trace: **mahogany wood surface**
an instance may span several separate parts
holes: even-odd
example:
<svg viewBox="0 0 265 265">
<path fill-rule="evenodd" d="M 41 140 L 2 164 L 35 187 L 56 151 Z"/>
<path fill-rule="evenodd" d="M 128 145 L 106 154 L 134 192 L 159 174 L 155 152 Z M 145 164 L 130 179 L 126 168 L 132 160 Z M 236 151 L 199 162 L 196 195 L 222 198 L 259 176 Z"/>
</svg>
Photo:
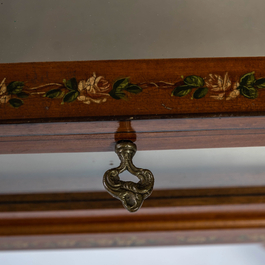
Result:
<svg viewBox="0 0 265 265">
<path fill-rule="evenodd" d="M 265 242 L 265 187 L 243 188 L 188 189 L 180 190 L 166 190 L 154 191 L 141 210 L 133 214 L 124 210 L 119 202 L 103 192 L 94 193 L 48 194 L 1 195 L 0 220 L 0 250 L 15 249 L 75 248 L 84 247 L 145 246 L 228 243 Z"/>
<path fill-rule="evenodd" d="M 241 115 L 255 113 L 264 113 L 265 109 L 264 102 L 265 94 L 264 89 L 259 89 L 258 98 L 250 99 L 241 95 L 231 100 L 219 100 L 214 98 L 209 94 L 199 99 L 191 99 L 191 95 L 183 97 L 171 96 L 173 89 L 181 83 L 185 77 L 193 75 L 205 78 L 211 74 L 215 74 L 227 80 L 225 76 L 227 72 L 232 84 L 238 82 L 243 75 L 255 71 L 255 79 L 264 77 L 265 57 L 248 57 L 244 58 L 212 58 L 190 59 L 170 59 L 136 60 L 98 61 L 64 62 L 26 63 L 0 64 L 1 80 L 5 78 L 6 86 L 14 81 L 24 82 L 24 89 L 29 93 L 36 91 L 41 92 L 46 92 L 50 90 L 63 87 L 63 79 L 68 80 L 75 77 L 78 84 L 83 80 L 89 79 L 94 73 L 105 78 L 111 86 L 119 79 L 129 77 L 132 84 L 136 84 L 143 87 L 143 91 L 138 94 L 129 93 L 127 100 L 113 98 L 107 95 L 107 102 L 85 104 L 81 101 L 76 100 L 69 103 L 61 104 L 62 98 L 44 98 L 42 94 L 35 94 L 23 99 L 24 105 L 14 109 L 7 104 L 0 104 L 0 123 L 18 122 L 45 121 L 64 119 L 72 121 L 76 119 L 93 120 L 118 120 L 122 118 L 163 117 L 175 117 L 186 115 Z M 39 86 L 45 86 L 39 90 L 30 90 Z M 170 83 L 170 85 L 158 85 L 162 82 Z M 56 83 L 60 85 L 44 85 Z M 11 96 L 14 98 L 18 94 Z"/>
<path fill-rule="evenodd" d="M 25 194 L 14 194 L 0 195 L 0 212 L 23 212 L 46 211 L 73 210 L 80 210 L 91 209 L 95 210 L 118 209 L 123 209 L 121 203 L 106 192 L 82 192 L 77 193 L 47 193 Z M 219 205 L 228 205 L 251 204 L 265 203 L 265 187 L 228 187 L 226 188 L 201 188 L 168 190 L 154 190 L 150 197 L 144 202 L 143 207 L 151 208 L 162 207 L 196 206 Z"/>
<path fill-rule="evenodd" d="M 121 209 L 98 211 L 75 211 L 37 212 L 25 215 L 23 212 L 17 213 L 1 213 L 0 226 L 0 236 L 11 235 L 28 235 L 59 234 L 92 233 L 112 233 L 135 232 L 160 231 L 193 230 L 227 229 L 254 228 L 265 228 L 264 209 L 264 204 L 248 204 L 250 205 L 224 206 L 186 207 L 167 207 L 150 209 L 146 208 L 133 215 Z"/>
<path fill-rule="evenodd" d="M 218 206 L 188 207 L 181 207 L 145 208 L 133 215 L 121 209 L 109 210 L 62 211 L 48 212 L 35 212 L 30 214 L 25 212 L 11 213 L 0 213 L 0 250 L 16 249 L 59 248 L 94 247 L 106 247 L 168 245 L 203 244 L 226 243 L 265 242 L 265 233 L 264 204 L 250 204 L 248 205 Z"/>
</svg>

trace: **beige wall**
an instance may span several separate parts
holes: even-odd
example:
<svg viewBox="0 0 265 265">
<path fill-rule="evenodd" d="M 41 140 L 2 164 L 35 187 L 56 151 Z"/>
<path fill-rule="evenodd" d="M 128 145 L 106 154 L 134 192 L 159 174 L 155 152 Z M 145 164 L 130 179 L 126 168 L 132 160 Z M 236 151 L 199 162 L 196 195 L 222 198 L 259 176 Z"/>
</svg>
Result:
<svg viewBox="0 0 265 265">
<path fill-rule="evenodd" d="M 144 0 L 38 0 L 1 0 L 0 7 L 0 63 L 15 62 L 53 61 L 118 59 L 153 58 L 219 57 L 234 56 L 265 56 L 264 46 L 265 36 L 264 32 L 265 18 L 264 12 L 265 6 L 265 0 Z"/>
</svg>

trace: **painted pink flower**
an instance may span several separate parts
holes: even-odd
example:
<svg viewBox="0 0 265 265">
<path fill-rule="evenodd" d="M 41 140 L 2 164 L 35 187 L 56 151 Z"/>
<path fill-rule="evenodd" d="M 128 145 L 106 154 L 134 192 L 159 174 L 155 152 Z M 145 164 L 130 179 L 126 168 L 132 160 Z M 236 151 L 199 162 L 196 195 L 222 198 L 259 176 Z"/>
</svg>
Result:
<svg viewBox="0 0 265 265">
<path fill-rule="evenodd" d="M 6 78 L 4 78 L 1 83 L 0 86 L 0 104 L 2 104 L 6 103 L 11 99 L 11 95 L 8 95 L 6 94 L 7 90 L 7 86 L 6 88 L 5 82 Z"/>
<path fill-rule="evenodd" d="M 235 82 L 232 86 L 232 83 L 228 75 L 227 71 L 223 78 L 221 75 L 213 74 L 209 74 L 209 76 L 205 78 L 205 83 L 208 88 L 211 89 L 210 91 L 212 95 L 209 96 L 211 97 L 218 100 L 224 100 L 222 99 L 230 100 L 236 98 L 240 93 L 240 91 L 236 88 L 239 86 L 239 82 Z"/>
<path fill-rule="evenodd" d="M 80 101 L 81 101 L 86 104 L 90 104 L 91 102 L 98 103 L 106 102 L 109 96 L 108 92 L 111 90 L 111 86 L 107 80 L 102 76 L 97 77 L 95 73 L 92 74 L 94 75 L 87 80 L 81 80 L 78 85 L 78 90 L 81 94 L 76 98 Z"/>
</svg>

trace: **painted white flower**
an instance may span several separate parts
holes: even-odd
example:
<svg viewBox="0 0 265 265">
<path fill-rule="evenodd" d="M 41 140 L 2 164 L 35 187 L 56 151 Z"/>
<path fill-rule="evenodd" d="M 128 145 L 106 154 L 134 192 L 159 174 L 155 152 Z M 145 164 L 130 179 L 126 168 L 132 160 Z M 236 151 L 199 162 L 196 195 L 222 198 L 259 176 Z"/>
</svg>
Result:
<svg viewBox="0 0 265 265">
<path fill-rule="evenodd" d="M 103 76 L 99 76 L 97 77 L 95 73 L 92 74 L 94 75 L 87 80 L 81 80 L 78 85 L 78 90 L 81 94 L 76 98 L 80 101 L 81 101 L 86 104 L 90 104 L 92 102 L 97 103 L 101 103 L 106 101 L 108 96 L 109 96 L 108 92 L 112 89 L 109 83 Z"/>
<path fill-rule="evenodd" d="M 211 89 L 212 95 L 209 96 L 211 97 L 218 100 L 224 100 L 222 99 L 230 100 L 235 98 L 240 94 L 239 90 L 237 90 L 238 85 L 239 87 L 239 83 L 235 82 L 232 87 L 232 83 L 228 75 L 228 72 L 226 72 L 223 78 L 221 75 L 213 74 L 209 74 L 209 76 L 205 78 L 205 83 L 208 88 Z"/>
<path fill-rule="evenodd" d="M 237 89 L 238 85 L 239 87 L 239 82 L 235 82 L 233 86 L 233 90 L 228 94 L 228 97 L 226 97 L 226 100 L 230 100 L 235 98 L 240 95 L 240 90 Z"/>
<path fill-rule="evenodd" d="M 6 95 L 7 89 L 5 82 L 6 78 L 4 78 L 1 83 L 0 86 L 0 104 L 2 104 L 6 103 L 11 99 L 11 95 Z"/>
</svg>

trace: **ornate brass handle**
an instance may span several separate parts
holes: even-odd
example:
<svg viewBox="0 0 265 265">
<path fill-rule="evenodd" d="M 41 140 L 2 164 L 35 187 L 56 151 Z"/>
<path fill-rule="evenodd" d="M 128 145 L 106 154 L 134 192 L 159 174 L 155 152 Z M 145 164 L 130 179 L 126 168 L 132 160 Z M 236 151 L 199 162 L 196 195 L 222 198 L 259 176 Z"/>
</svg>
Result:
<svg viewBox="0 0 265 265">
<path fill-rule="evenodd" d="M 144 200 L 149 197 L 152 192 L 154 184 L 154 177 L 151 171 L 147 169 L 143 169 L 135 167 L 132 161 L 132 159 L 135 154 L 137 150 L 136 146 L 133 142 L 129 141 L 121 141 L 116 144 L 115 151 L 119 157 L 121 161 L 120 166 L 109 170 L 105 172 L 103 179 L 103 183 L 107 191 L 114 197 L 120 200 L 125 208 L 130 212 L 134 212 L 138 210 L 142 205 Z M 119 175 L 121 173 L 126 170 L 127 170 L 141 180 L 137 183 L 130 181 L 124 181 L 120 180 Z"/>
</svg>

